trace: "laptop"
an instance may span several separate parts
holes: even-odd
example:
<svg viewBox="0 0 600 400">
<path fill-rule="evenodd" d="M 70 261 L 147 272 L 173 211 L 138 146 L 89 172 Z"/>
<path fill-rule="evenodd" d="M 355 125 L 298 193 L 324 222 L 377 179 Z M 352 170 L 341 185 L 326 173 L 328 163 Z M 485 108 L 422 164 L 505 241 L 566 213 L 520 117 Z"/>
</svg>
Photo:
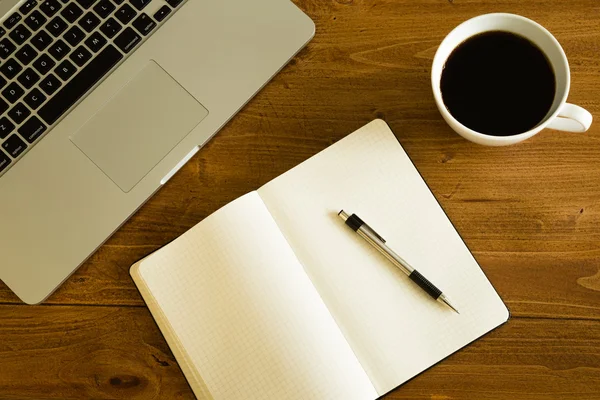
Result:
<svg viewBox="0 0 600 400">
<path fill-rule="evenodd" d="M 230 119 L 314 36 L 314 23 L 288 0 L 4 0 L 0 4 L 0 118 L 0 278 L 24 303 L 35 304 L 42 302 L 58 287 Z"/>
</svg>

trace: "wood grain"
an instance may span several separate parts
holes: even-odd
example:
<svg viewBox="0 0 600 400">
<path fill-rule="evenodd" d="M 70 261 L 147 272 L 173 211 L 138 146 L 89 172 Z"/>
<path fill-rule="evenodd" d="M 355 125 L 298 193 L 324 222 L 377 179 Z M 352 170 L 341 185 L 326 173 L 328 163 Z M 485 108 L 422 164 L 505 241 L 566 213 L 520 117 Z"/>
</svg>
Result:
<svg viewBox="0 0 600 400">
<path fill-rule="evenodd" d="M 0 282 L 0 399 L 193 398 L 185 380 L 131 280 L 128 270 L 132 263 L 175 238 L 232 199 L 257 188 L 375 118 L 386 119 L 453 223 L 513 313 L 509 323 L 388 395 L 385 399 L 600 399 L 600 124 L 596 123 L 586 135 L 545 131 L 525 143 L 505 148 L 487 148 L 464 141 L 445 126 L 432 99 L 429 76 L 431 62 L 438 44 L 453 27 L 472 16 L 490 12 L 512 12 L 534 19 L 549 29 L 563 45 L 572 67 L 571 101 L 600 116 L 600 3 L 596 0 L 356 0 L 295 0 L 296 4 L 313 18 L 318 28 L 314 40 L 235 118 L 42 306 L 26 307 Z"/>
<path fill-rule="evenodd" d="M 69 399 L 192 399 L 193 395 L 148 311 L 140 307 L 41 306 L 27 307 L 0 306 L 2 342 L 0 346 L 0 387 L 4 398 Z M 508 324 L 455 354 L 390 394 L 386 399 L 579 399 L 600 399 L 598 366 L 600 362 L 600 340 L 597 321 L 515 318 Z"/>
<path fill-rule="evenodd" d="M 0 387 L 5 398 L 66 399 L 77 398 L 84 399 L 99 398 L 138 399 L 193 398 L 178 366 L 161 336 L 149 312 L 145 308 L 52 306 L 20 307 L 0 306 L 0 312 L 2 340 L 0 344 Z"/>
</svg>

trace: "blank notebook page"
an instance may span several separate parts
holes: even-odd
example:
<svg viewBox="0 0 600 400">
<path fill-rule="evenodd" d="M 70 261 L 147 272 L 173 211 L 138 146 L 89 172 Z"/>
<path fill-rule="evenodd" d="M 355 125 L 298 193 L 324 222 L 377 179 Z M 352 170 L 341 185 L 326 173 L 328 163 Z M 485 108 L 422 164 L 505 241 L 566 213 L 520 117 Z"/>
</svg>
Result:
<svg viewBox="0 0 600 400">
<path fill-rule="evenodd" d="M 214 400 L 285 399 L 373 399 L 377 397 L 375 389 L 283 236 L 257 193 L 253 192 L 231 203 L 207 218 L 178 239 L 141 262 L 139 273 L 190 360 Z"/>
<path fill-rule="evenodd" d="M 508 311 L 393 134 L 384 122 L 378 119 L 261 188 L 259 193 L 346 337 L 381 396 L 507 320 Z M 387 244 L 448 295 L 461 314 L 456 314 L 427 295 L 386 259 L 343 223 L 337 214 L 341 209 L 359 216 L 387 240 Z"/>
</svg>

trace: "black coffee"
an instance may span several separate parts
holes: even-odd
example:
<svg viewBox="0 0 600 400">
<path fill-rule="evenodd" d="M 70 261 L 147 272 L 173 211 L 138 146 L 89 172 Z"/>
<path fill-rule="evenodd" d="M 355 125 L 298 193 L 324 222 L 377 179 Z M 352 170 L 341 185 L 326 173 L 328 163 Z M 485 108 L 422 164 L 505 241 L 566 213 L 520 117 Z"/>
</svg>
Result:
<svg viewBox="0 0 600 400">
<path fill-rule="evenodd" d="M 444 102 L 449 112 L 461 123 L 471 129 L 481 133 L 497 136 L 509 136 L 525 132 L 535 127 L 546 117 L 555 97 L 556 83 L 553 68 L 543 52 L 533 43 L 524 37 L 504 31 L 493 31 L 480 34 L 468 39 L 455 49 L 446 62 L 441 79 L 441 90 Z"/>
</svg>

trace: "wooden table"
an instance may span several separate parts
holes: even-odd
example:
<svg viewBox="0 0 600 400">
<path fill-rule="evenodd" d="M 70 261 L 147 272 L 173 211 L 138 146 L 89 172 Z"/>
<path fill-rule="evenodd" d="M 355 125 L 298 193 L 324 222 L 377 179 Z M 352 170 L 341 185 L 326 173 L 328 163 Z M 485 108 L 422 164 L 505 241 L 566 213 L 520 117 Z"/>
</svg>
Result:
<svg viewBox="0 0 600 400">
<path fill-rule="evenodd" d="M 487 148 L 462 140 L 445 125 L 433 103 L 429 79 L 430 67 L 437 45 L 454 26 L 475 15 L 500 11 L 517 13 L 534 19 L 552 31 L 564 47 L 572 65 L 571 101 L 600 116 L 600 2 L 596 0 L 295 0 L 317 24 L 316 38 L 232 121 L 42 306 L 24 306 L 4 285 L 0 286 L 0 399 L 192 399 L 193 394 L 129 276 L 130 264 L 175 238 L 231 200 L 258 187 L 375 118 L 385 118 L 513 314 L 507 324 L 389 394 L 385 399 L 600 399 L 600 121 L 586 135 L 546 131 L 524 143 L 509 148 Z"/>
</svg>

